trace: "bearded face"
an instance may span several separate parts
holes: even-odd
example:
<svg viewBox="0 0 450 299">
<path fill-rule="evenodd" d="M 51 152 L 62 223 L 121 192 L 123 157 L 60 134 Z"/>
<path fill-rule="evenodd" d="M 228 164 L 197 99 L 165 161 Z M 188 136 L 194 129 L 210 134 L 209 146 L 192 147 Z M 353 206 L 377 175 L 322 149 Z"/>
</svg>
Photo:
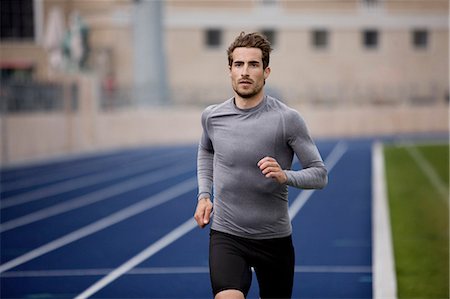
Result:
<svg viewBox="0 0 450 299">
<path fill-rule="evenodd" d="M 263 88 L 265 83 L 265 79 L 269 76 L 270 68 L 263 69 L 262 56 L 262 51 L 257 48 L 252 48 L 238 47 L 233 52 L 233 61 L 230 67 L 230 75 L 232 83 L 232 86 L 237 96 L 244 100 L 252 100 L 263 95 Z"/>
</svg>

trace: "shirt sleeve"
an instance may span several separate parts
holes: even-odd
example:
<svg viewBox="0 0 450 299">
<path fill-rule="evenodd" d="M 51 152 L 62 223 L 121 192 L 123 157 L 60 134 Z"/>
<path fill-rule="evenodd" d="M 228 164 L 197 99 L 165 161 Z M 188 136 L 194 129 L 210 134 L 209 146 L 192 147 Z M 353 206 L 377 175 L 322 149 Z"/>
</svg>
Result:
<svg viewBox="0 0 450 299">
<path fill-rule="evenodd" d="M 291 170 L 285 170 L 287 178 L 287 184 L 294 187 L 304 189 L 322 189 L 328 184 L 328 176 L 326 167 L 316 146 L 310 135 L 305 122 L 299 113 L 292 109 L 288 114 L 286 120 L 286 132 L 289 144 L 295 153 L 301 163 L 302 169 L 297 171 Z"/>
<path fill-rule="evenodd" d="M 212 142 L 208 133 L 207 119 L 209 114 L 210 108 L 207 108 L 202 114 L 201 122 L 203 131 L 199 144 L 198 148 L 197 161 L 197 169 L 198 191 L 198 199 L 208 197 L 212 198 L 213 174 L 213 169 L 214 151 L 213 147 Z"/>
</svg>

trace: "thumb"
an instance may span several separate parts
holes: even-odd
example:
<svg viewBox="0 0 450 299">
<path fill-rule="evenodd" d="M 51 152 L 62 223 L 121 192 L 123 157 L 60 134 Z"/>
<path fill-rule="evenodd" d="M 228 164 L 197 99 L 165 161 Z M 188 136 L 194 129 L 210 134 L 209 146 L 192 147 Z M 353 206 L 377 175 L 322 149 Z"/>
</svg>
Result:
<svg viewBox="0 0 450 299">
<path fill-rule="evenodd" d="M 205 210 L 204 216 L 203 219 L 204 224 L 208 224 L 210 222 L 210 218 L 212 209 L 211 207 L 207 207 Z"/>
</svg>

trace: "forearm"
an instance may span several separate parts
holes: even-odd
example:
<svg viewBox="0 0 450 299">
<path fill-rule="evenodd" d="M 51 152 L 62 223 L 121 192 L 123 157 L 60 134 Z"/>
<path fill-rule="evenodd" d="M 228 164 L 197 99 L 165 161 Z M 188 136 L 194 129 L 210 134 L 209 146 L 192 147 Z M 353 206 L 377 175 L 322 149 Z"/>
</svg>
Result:
<svg viewBox="0 0 450 299">
<path fill-rule="evenodd" d="M 292 170 L 286 170 L 284 171 L 287 177 L 287 184 L 294 187 L 304 189 L 322 189 L 327 185 L 328 181 L 327 169 L 323 166 L 315 166 L 296 171 Z"/>
<path fill-rule="evenodd" d="M 206 150 L 199 145 L 197 160 L 197 170 L 198 188 L 199 198 L 210 197 L 211 195 L 213 183 L 213 162 L 214 156 L 213 152 Z"/>
</svg>

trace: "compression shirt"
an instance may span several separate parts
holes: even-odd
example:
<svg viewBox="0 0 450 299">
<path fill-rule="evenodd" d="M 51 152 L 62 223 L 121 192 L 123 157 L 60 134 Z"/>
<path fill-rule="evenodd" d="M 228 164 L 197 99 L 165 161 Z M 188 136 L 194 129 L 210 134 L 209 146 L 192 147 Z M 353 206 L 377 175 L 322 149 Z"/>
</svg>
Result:
<svg viewBox="0 0 450 299">
<path fill-rule="evenodd" d="M 208 197 L 212 194 L 214 216 L 210 227 L 215 230 L 252 239 L 262 239 L 284 237 L 290 235 L 292 230 L 288 212 L 288 185 L 304 189 L 321 189 L 327 184 L 327 172 L 319 152 L 309 133 L 304 121 L 299 113 L 273 97 L 264 96 L 263 100 L 255 107 L 248 109 L 239 109 L 232 98 L 220 104 L 209 106 L 202 114 L 203 133 L 198 148 L 198 167 L 197 171 L 199 191 L 199 198 Z M 281 184 L 272 178 L 266 178 L 257 165 L 258 161 L 267 156 L 275 158 L 287 175 L 287 184 Z M 291 170 L 294 153 L 298 158 L 303 169 L 297 171 Z"/>
</svg>

